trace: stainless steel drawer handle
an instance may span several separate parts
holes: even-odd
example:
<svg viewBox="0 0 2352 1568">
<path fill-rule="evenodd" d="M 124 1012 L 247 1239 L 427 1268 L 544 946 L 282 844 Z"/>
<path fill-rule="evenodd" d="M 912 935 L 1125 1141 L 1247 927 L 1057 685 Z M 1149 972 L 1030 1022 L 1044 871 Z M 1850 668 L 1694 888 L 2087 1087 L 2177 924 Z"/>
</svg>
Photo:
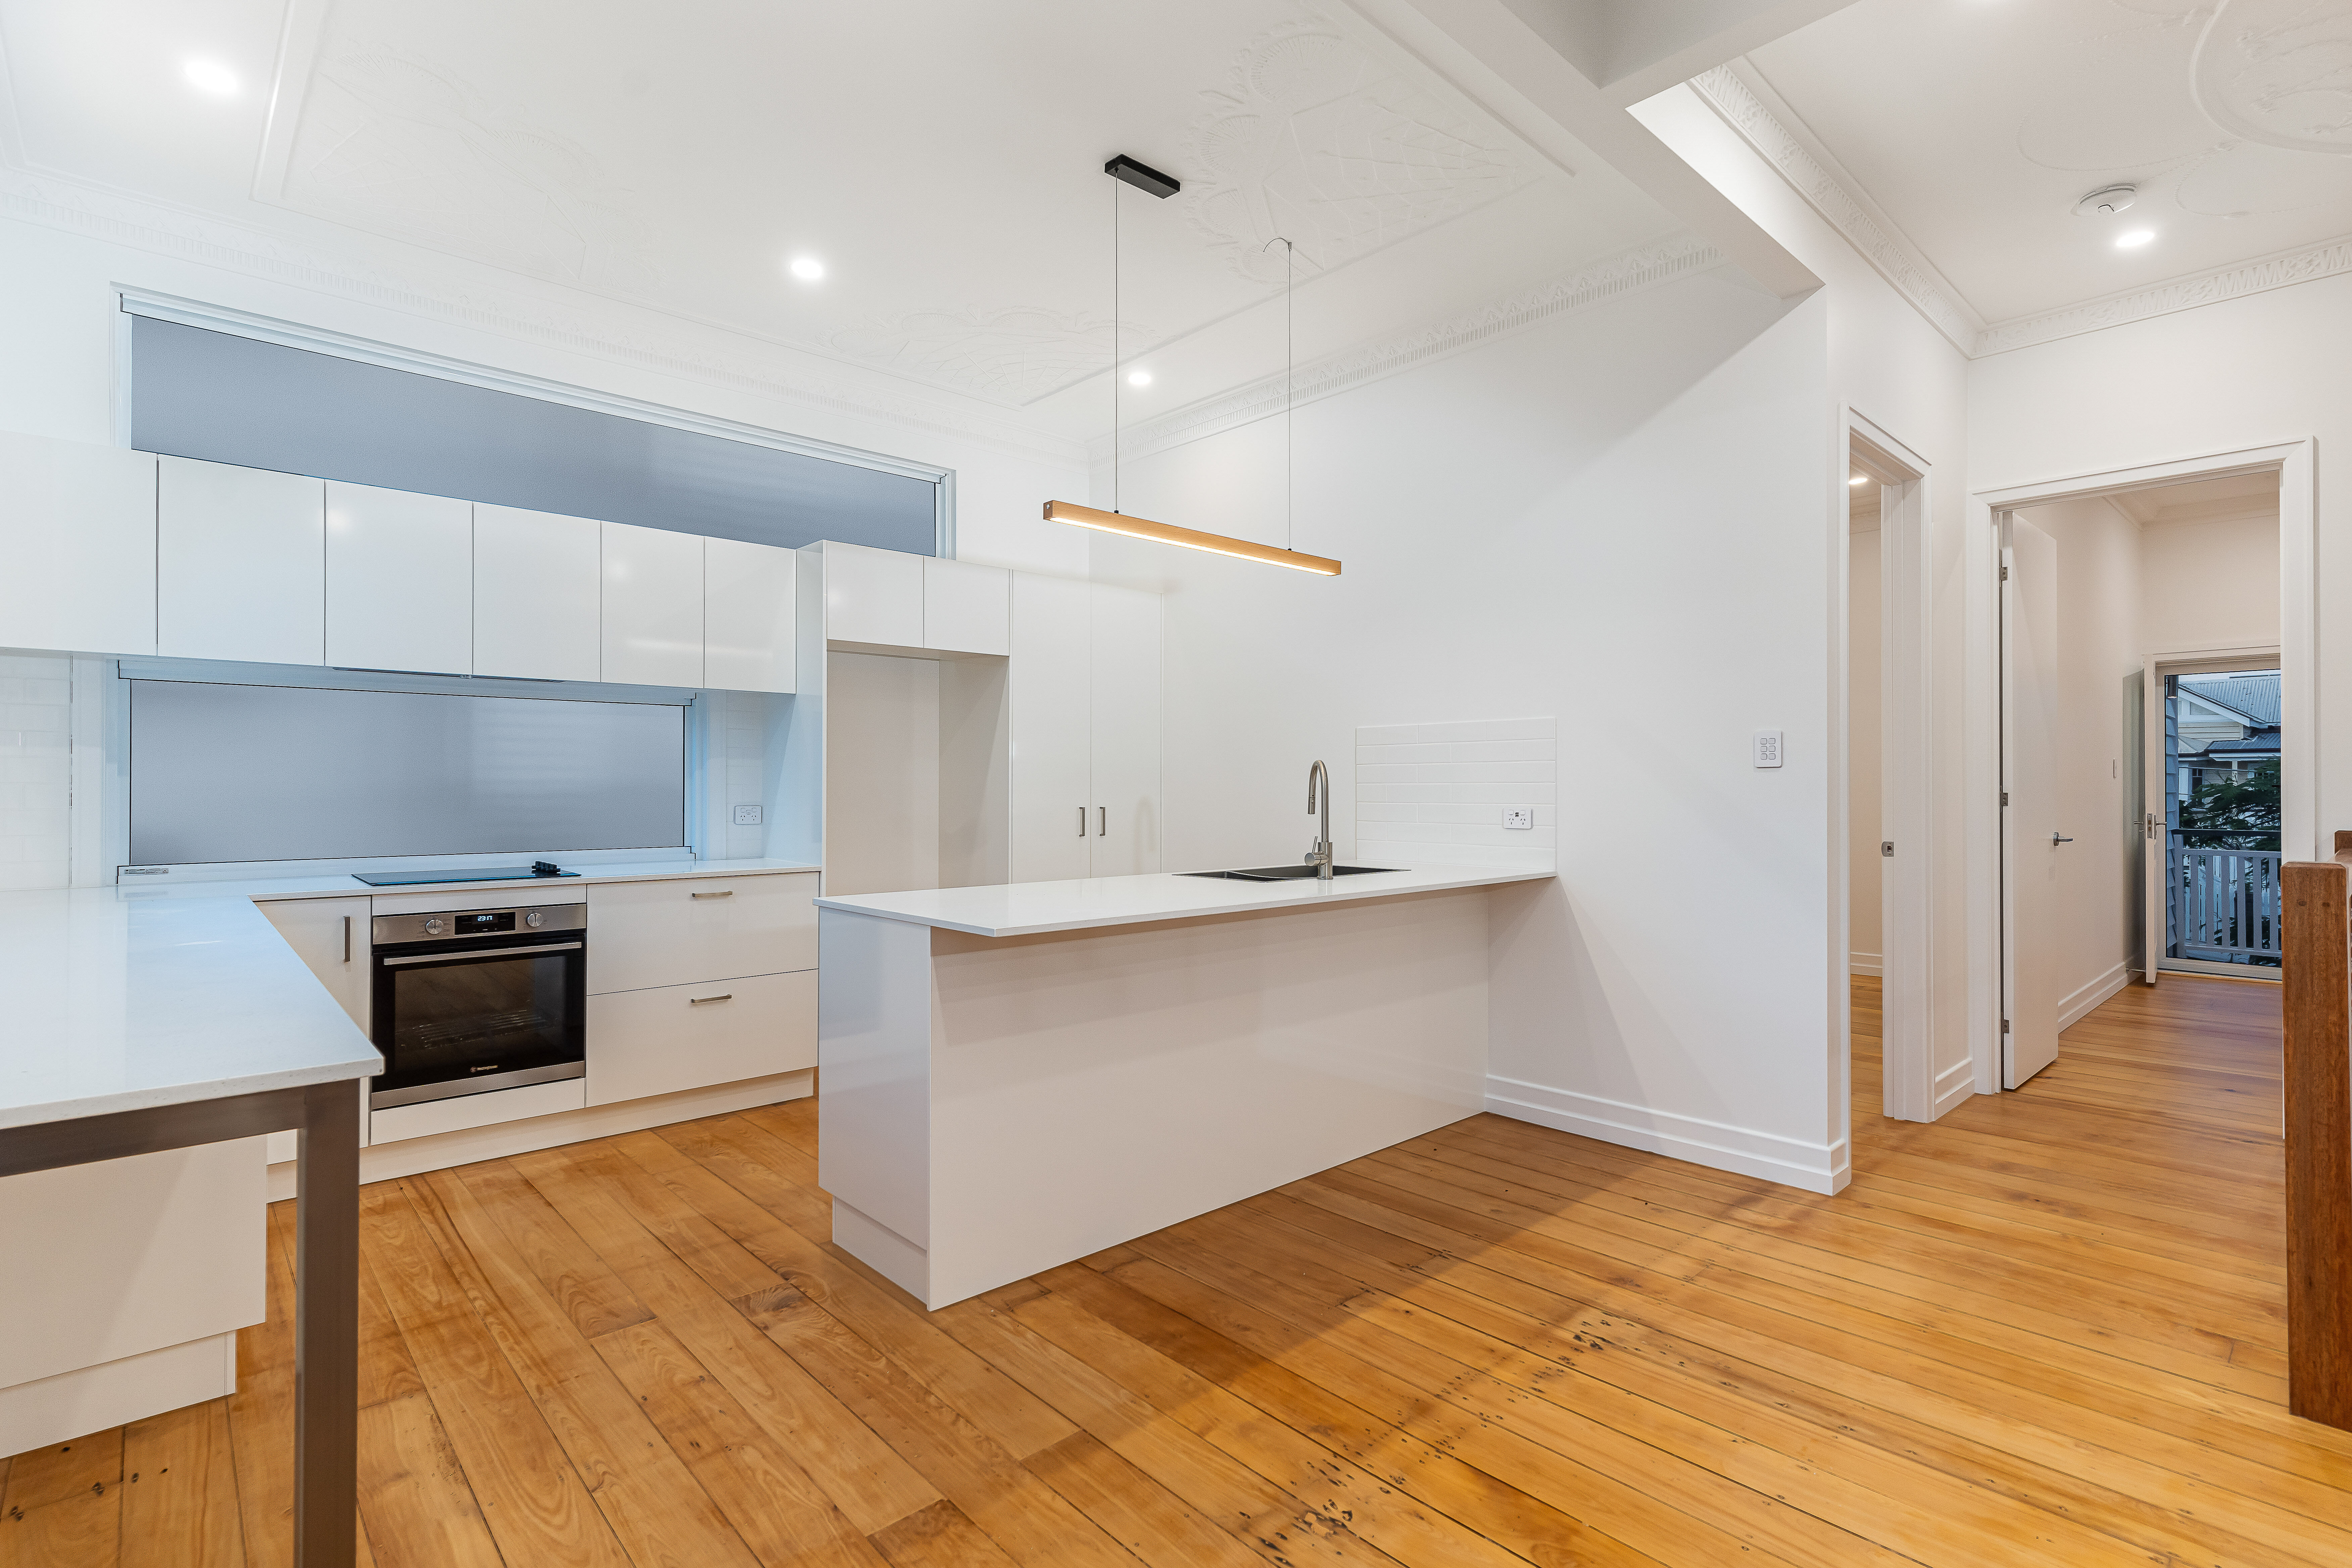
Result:
<svg viewBox="0 0 2352 1568">
<path fill-rule="evenodd" d="M 1077 809 L 1077 836 L 1083 837 L 1087 836 L 1086 812 L 1082 805 Z"/>
<path fill-rule="evenodd" d="M 689 998 L 689 1005 L 698 1005 L 709 1003 L 717 1003 L 732 1000 L 732 993 L 711 996 Z"/>
<path fill-rule="evenodd" d="M 384 958 L 381 962 L 387 966 L 449 962 L 466 959 L 513 957 L 532 954 L 581 950 L 583 944 L 574 942 L 512 947 Z"/>
<path fill-rule="evenodd" d="M 733 896 L 733 889 L 713 891 L 698 891 L 690 893 L 690 898 L 697 900 L 714 899 L 722 899 Z"/>
</svg>

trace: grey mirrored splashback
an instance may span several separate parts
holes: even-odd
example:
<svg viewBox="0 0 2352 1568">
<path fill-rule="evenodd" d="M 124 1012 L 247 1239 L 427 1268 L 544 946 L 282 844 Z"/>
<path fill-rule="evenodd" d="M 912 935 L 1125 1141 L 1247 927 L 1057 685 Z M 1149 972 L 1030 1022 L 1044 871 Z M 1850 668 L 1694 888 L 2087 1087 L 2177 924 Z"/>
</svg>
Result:
<svg viewBox="0 0 2352 1568">
<path fill-rule="evenodd" d="M 569 850 L 676 848 L 686 844 L 687 710 L 672 703 L 590 701 L 138 679 L 131 681 L 130 852 L 133 864 L 163 865 Z"/>
</svg>

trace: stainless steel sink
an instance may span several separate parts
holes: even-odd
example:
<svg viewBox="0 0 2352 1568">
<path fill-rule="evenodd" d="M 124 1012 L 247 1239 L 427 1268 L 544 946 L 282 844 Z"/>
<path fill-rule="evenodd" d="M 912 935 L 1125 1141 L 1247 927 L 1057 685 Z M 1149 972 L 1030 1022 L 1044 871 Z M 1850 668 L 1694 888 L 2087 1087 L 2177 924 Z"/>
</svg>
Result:
<svg viewBox="0 0 2352 1568">
<path fill-rule="evenodd" d="M 1180 875 L 1263 882 L 1315 879 L 1318 869 L 1313 863 L 1260 868 L 1183 873 Z M 1350 866 L 1335 866 L 1330 868 L 1334 877 L 1390 872 L 1399 868 Z"/>
</svg>

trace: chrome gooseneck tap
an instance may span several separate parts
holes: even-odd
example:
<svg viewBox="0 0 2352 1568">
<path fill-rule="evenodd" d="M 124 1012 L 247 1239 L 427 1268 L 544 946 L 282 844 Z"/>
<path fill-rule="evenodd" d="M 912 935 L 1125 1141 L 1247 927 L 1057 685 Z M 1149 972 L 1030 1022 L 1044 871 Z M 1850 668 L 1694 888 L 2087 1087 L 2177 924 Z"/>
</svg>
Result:
<svg viewBox="0 0 2352 1568">
<path fill-rule="evenodd" d="M 1319 759 L 1309 767 L 1307 810 L 1311 813 L 1319 811 L 1318 833 L 1314 846 L 1304 858 L 1306 863 L 1316 866 L 1318 880 L 1332 880 L 1334 857 L 1330 833 L 1329 812 L 1329 781 L 1325 763 Z"/>
</svg>

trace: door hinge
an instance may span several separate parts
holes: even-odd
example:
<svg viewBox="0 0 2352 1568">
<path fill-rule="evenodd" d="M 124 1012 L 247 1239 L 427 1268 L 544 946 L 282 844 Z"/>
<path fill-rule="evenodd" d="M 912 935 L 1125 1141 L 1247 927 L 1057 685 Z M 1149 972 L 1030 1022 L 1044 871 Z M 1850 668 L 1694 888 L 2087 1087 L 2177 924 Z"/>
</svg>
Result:
<svg viewBox="0 0 2352 1568">
<path fill-rule="evenodd" d="M 2000 804 L 2005 809 L 2010 804 L 2010 794 L 2005 790 L 2001 792 L 2000 800 Z"/>
<path fill-rule="evenodd" d="M 2011 575 L 2011 568 L 2005 564 L 2000 567 L 2000 580 L 2005 582 L 2009 580 Z"/>
<path fill-rule="evenodd" d="M 2005 1035 L 2011 1032 L 2011 1021 L 2005 1018 L 2001 1022 L 2001 1033 Z"/>
<path fill-rule="evenodd" d="M 1895 851 L 1895 841 L 1888 840 L 1881 842 L 1880 850 L 1883 858 L 1894 858 Z"/>
</svg>

